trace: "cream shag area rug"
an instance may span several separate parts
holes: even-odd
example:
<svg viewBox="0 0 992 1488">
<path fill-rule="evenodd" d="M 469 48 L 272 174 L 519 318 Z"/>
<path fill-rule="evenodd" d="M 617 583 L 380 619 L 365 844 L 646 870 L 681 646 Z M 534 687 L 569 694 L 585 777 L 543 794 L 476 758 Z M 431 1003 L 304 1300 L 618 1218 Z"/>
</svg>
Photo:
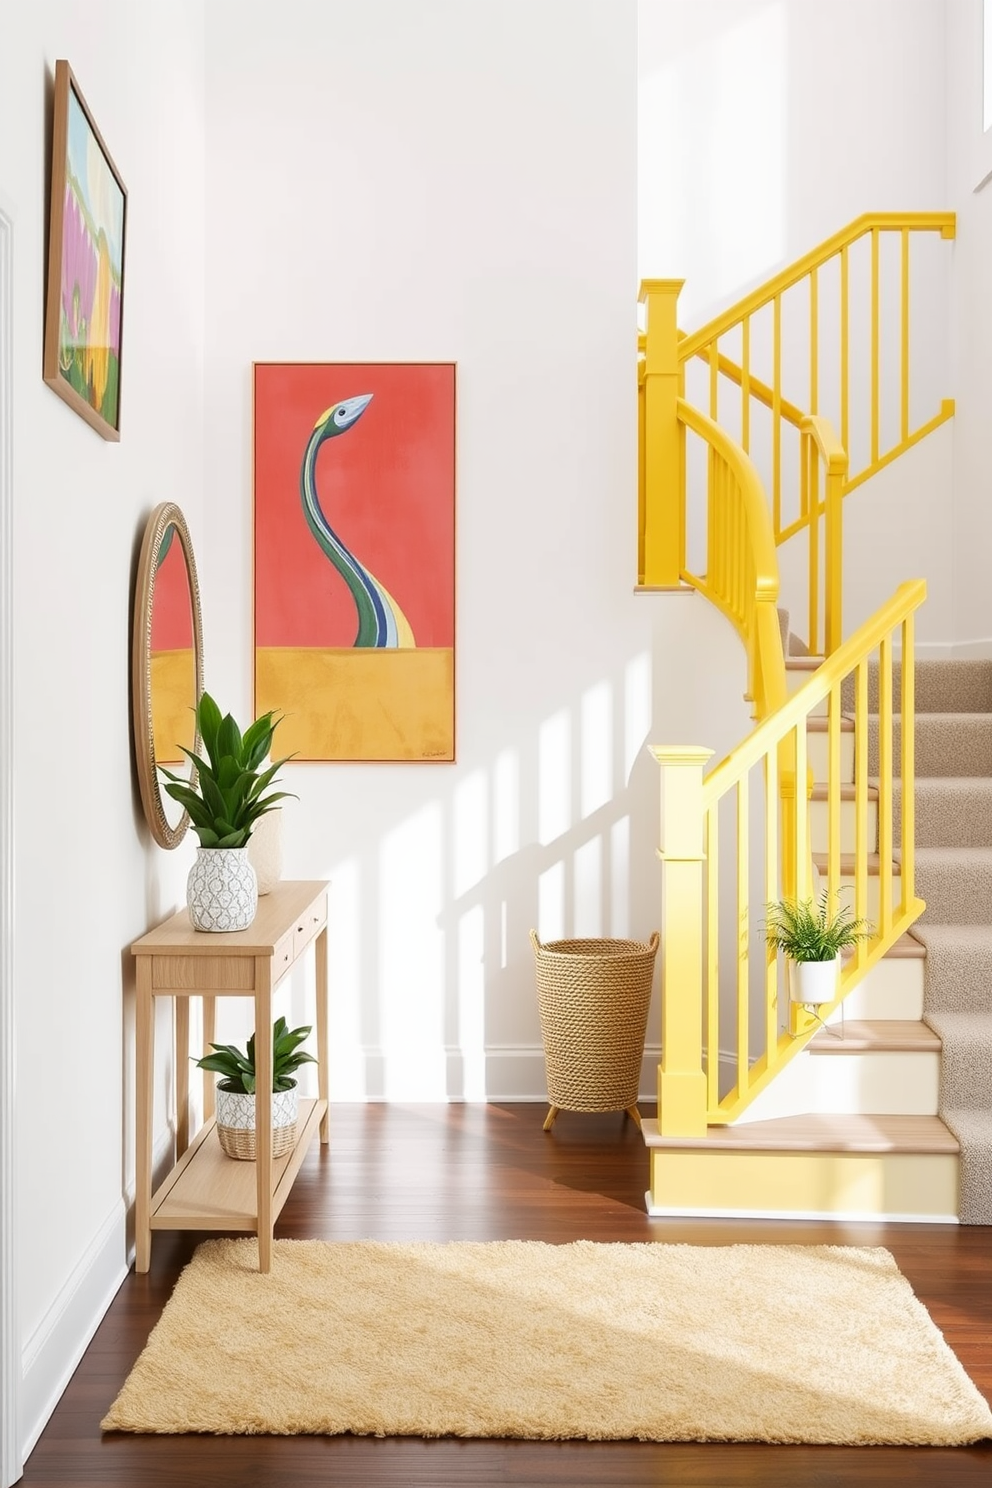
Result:
<svg viewBox="0 0 992 1488">
<path fill-rule="evenodd" d="M 215 1240 L 200 1245 L 102 1427 L 106 1430 L 167 1433 L 388 1435 L 954 1445 L 992 1436 L 992 1414 L 886 1249 L 737 1245 L 713 1248 L 655 1243 L 344 1243 L 277 1241 L 270 1275 L 258 1275 L 255 1240 Z"/>
</svg>

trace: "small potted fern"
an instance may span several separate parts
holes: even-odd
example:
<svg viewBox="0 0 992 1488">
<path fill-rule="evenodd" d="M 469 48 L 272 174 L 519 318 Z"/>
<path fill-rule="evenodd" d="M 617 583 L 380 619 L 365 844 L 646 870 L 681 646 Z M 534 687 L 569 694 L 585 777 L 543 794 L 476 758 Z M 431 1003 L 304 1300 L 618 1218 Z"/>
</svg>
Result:
<svg viewBox="0 0 992 1488">
<path fill-rule="evenodd" d="M 212 1053 L 196 1061 L 197 1067 L 222 1075 L 216 1086 L 216 1126 L 222 1149 L 228 1157 L 253 1161 L 256 1156 L 255 1094 L 256 1090 L 255 1037 L 253 1033 L 244 1053 L 232 1045 L 211 1044 Z M 279 1158 L 295 1145 L 298 1111 L 297 1081 L 290 1076 L 304 1063 L 316 1061 L 313 1056 L 299 1048 L 312 1031 L 312 1024 L 289 1031 L 285 1018 L 280 1017 L 273 1026 L 272 1133 L 272 1157 Z"/>
<path fill-rule="evenodd" d="M 790 996 L 793 1001 L 806 1005 L 818 1005 L 834 1001 L 838 990 L 842 951 L 872 937 L 875 929 L 870 921 L 856 918 L 849 906 L 843 905 L 831 915 L 829 892 L 825 890 L 816 902 L 812 900 L 783 899 L 767 905 L 767 919 L 763 927 L 767 943 L 784 953 L 789 961 Z"/>
</svg>

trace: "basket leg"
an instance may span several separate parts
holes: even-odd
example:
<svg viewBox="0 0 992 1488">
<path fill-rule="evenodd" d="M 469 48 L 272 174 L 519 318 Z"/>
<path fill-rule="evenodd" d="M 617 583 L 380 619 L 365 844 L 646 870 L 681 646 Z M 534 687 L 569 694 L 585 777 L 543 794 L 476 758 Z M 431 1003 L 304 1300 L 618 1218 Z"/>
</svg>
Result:
<svg viewBox="0 0 992 1488">
<path fill-rule="evenodd" d="M 550 1131 L 556 1119 L 559 1109 L 556 1105 L 551 1105 L 547 1116 L 543 1124 L 543 1131 Z"/>
<path fill-rule="evenodd" d="M 636 1104 L 629 1107 L 625 1108 L 625 1115 L 629 1116 L 640 1131 L 641 1129 L 641 1118 Z"/>
</svg>

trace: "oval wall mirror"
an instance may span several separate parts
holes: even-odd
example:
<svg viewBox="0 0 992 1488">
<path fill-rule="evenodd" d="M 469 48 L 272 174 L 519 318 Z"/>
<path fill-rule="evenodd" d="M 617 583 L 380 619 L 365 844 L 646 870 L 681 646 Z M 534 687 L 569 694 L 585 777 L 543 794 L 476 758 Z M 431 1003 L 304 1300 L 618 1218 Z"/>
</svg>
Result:
<svg viewBox="0 0 992 1488">
<path fill-rule="evenodd" d="M 182 841 L 189 823 L 188 813 L 162 791 L 158 764 L 194 780 L 195 768 L 182 752 L 181 746 L 199 753 L 200 743 L 195 725 L 195 708 L 203 688 L 202 619 L 195 562 L 186 522 L 179 507 L 168 501 L 157 506 L 149 517 L 141 547 L 135 591 L 132 664 L 133 721 L 134 745 L 140 793 L 146 819 L 157 844 L 172 849 Z"/>
</svg>

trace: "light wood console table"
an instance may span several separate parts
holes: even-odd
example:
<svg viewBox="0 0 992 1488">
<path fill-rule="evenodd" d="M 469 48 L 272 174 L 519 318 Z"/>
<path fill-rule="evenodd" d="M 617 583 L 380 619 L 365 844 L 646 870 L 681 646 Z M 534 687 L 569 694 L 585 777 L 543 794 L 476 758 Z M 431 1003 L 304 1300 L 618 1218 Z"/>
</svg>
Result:
<svg viewBox="0 0 992 1488">
<path fill-rule="evenodd" d="M 318 1125 L 322 1144 L 328 1141 L 327 881 L 287 881 L 259 900 L 256 918 L 246 931 L 215 933 L 194 931 L 185 908 L 133 943 L 137 986 L 136 1042 L 136 1271 L 149 1270 L 153 1229 L 257 1232 L 260 1272 L 270 1271 L 273 1228 Z M 204 1078 L 204 1124 L 191 1143 L 189 1131 L 189 999 L 203 999 L 204 1046 L 214 1041 L 216 996 L 252 996 L 257 1070 L 272 1069 L 272 995 L 282 978 L 313 941 L 315 946 L 318 1101 L 300 1101 L 297 1143 L 291 1152 L 273 1161 L 271 1153 L 271 1079 L 258 1078 L 256 1098 L 256 1162 L 227 1158 L 215 1135 L 214 1075 Z M 151 1194 L 154 1046 L 154 998 L 172 997 L 175 1008 L 176 1164 L 155 1193 Z"/>
</svg>

